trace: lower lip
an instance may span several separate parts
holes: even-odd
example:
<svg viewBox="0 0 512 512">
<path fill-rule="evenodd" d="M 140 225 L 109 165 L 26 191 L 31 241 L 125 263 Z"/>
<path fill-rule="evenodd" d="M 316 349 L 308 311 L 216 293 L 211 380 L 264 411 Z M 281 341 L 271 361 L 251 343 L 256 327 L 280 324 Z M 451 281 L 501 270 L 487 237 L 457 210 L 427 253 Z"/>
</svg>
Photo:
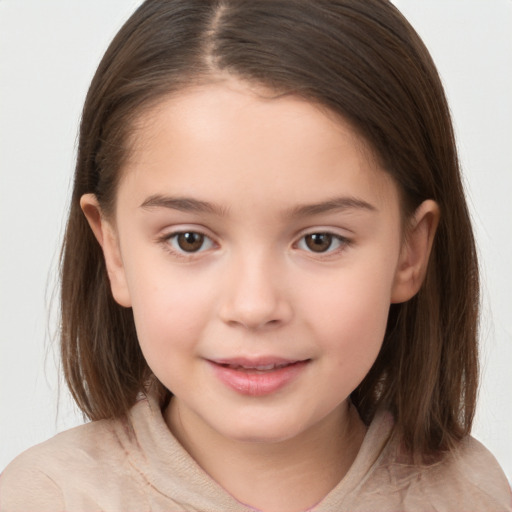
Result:
<svg viewBox="0 0 512 512">
<path fill-rule="evenodd" d="M 306 366 L 308 361 L 297 362 L 283 367 L 268 371 L 244 370 L 236 369 L 228 367 L 209 361 L 217 377 L 225 384 L 232 389 L 241 394 L 251 396 L 262 396 L 271 394 L 283 388 L 299 376 Z"/>
</svg>

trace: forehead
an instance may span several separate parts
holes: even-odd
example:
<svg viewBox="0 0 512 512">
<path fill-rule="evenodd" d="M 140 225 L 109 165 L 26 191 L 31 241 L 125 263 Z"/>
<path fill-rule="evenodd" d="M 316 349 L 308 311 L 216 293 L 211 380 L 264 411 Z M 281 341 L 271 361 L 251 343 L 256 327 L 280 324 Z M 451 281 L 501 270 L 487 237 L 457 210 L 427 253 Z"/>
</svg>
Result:
<svg viewBox="0 0 512 512">
<path fill-rule="evenodd" d="M 349 191 L 368 194 L 377 202 L 391 199 L 385 195 L 397 193 L 389 175 L 381 170 L 368 147 L 346 121 L 321 106 L 292 95 L 279 96 L 266 89 L 232 81 L 194 87 L 168 97 L 140 116 L 136 123 L 131 145 L 131 154 L 123 170 L 123 183 L 136 182 L 140 192 L 150 193 L 149 188 L 162 188 L 154 193 L 173 192 L 179 187 L 179 193 L 199 195 L 213 193 L 212 185 L 225 184 L 225 196 L 217 189 L 218 197 L 229 202 L 229 195 L 237 185 L 242 190 L 250 187 L 252 200 L 268 200 L 270 195 L 280 194 L 282 202 L 322 200 L 327 196 Z"/>
</svg>

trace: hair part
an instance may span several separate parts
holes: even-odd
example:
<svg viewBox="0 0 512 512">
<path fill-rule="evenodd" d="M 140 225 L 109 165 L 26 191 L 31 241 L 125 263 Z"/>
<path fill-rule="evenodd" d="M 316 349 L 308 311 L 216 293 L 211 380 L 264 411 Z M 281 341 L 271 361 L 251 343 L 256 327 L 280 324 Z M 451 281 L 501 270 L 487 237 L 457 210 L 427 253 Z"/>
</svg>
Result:
<svg viewBox="0 0 512 512">
<path fill-rule="evenodd" d="M 425 280 L 418 294 L 407 303 L 391 305 L 386 335 L 379 356 L 367 376 L 351 395 L 364 421 L 369 423 L 379 406 L 393 411 L 396 431 L 419 461 L 450 449 L 471 430 L 477 390 L 477 338 L 479 295 L 478 268 L 474 240 L 461 180 L 450 115 L 440 79 L 426 47 L 402 15 L 386 0 L 167 0 L 146 0 L 120 30 L 106 52 L 91 83 L 82 114 L 74 186 L 61 260 L 62 288 L 61 350 L 65 377 L 77 404 L 91 420 L 125 415 L 152 375 L 139 348 L 132 312 L 118 305 L 112 297 L 102 252 L 79 206 L 81 195 L 94 192 L 105 215 L 114 215 L 117 187 L 134 141 L 138 119 L 165 97 L 192 86 L 229 76 L 267 88 L 279 94 L 294 94 L 321 105 L 348 121 L 369 147 L 382 168 L 392 176 L 401 193 L 405 219 L 426 199 L 433 199 L 439 205 L 441 216 Z"/>
</svg>

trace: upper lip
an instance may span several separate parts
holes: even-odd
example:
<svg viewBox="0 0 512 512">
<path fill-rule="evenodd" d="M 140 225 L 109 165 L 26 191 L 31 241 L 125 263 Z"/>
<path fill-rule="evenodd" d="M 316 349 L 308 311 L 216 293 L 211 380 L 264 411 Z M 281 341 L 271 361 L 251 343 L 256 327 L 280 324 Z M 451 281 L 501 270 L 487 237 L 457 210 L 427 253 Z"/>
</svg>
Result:
<svg viewBox="0 0 512 512">
<path fill-rule="evenodd" d="M 225 358 L 215 359 L 209 359 L 209 361 L 215 364 L 220 365 L 234 367 L 241 367 L 245 369 L 269 369 L 277 367 L 290 365 L 295 363 L 308 361 L 306 359 L 291 359 L 272 356 L 263 356 L 261 357 L 256 357 L 252 358 L 244 357 Z"/>
</svg>

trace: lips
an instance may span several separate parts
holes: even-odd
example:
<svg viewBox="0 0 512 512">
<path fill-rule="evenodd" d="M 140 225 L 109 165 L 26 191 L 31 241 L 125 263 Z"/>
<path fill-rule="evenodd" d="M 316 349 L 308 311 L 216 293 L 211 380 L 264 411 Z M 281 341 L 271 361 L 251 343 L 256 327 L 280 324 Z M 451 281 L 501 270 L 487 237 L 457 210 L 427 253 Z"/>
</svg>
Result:
<svg viewBox="0 0 512 512">
<path fill-rule="evenodd" d="M 217 378 L 224 384 L 238 393 L 250 396 L 262 396 L 274 393 L 285 387 L 298 377 L 305 369 L 310 360 L 288 360 L 279 358 L 267 357 L 268 358 L 249 359 L 243 358 L 212 360 L 208 361 Z"/>
</svg>

